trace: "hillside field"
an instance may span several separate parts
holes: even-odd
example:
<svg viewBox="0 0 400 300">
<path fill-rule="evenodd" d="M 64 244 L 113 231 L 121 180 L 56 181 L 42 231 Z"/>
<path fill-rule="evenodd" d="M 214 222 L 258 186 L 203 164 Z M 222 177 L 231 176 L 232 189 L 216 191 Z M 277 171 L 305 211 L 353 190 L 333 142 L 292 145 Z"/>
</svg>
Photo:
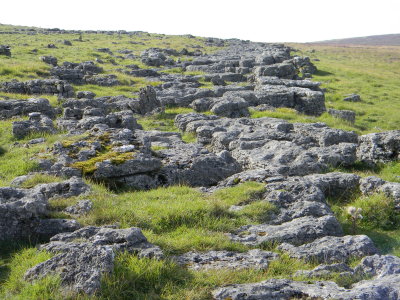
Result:
<svg viewBox="0 0 400 300">
<path fill-rule="evenodd" d="M 267 202 L 259 201 L 265 189 L 262 183 L 250 182 L 208 193 L 183 185 L 161 187 L 147 191 L 111 190 L 104 185 L 86 178 L 85 182 L 92 187 L 90 195 L 50 201 L 52 217 L 64 218 L 63 208 L 86 198 L 93 202 L 93 210 L 76 220 L 83 225 L 101 225 L 117 224 L 123 228 L 140 227 L 150 242 L 160 246 L 167 256 L 166 260 L 141 259 L 129 253 L 117 254 L 114 272 L 103 279 L 100 293 L 94 296 L 78 295 L 62 289 L 59 276 L 47 277 L 30 284 L 22 278 L 27 269 L 52 257 L 49 253 L 37 250 L 34 242 L 8 243 L 0 244 L 0 299 L 211 299 L 211 291 L 220 285 L 256 282 L 273 278 L 293 278 L 295 271 L 315 268 L 317 264 L 293 258 L 278 251 L 275 244 L 263 244 L 260 249 L 277 251 L 282 254 L 279 259 L 272 262 L 267 270 L 215 270 L 193 271 L 179 266 L 167 258 L 189 251 L 228 250 L 244 252 L 254 247 L 231 241 L 225 233 L 247 224 L 261 224 L 275 208 Z M 325 91 L 327 108 L 356 111 L 356 120 L 354 124 L 334 118 L 327 113 L 317 117 L 303 115 L 292 109 L 279 108 L 274 111 L 251 111 L 251 118 L 272 117 L 284 119 L 290 122 L 324 122 L 333 127 L 363 134 L 400 129 L 400 46 L 340 46 L 308 44 L 290 44 L 295 50 L 292 55 L 309 56 L 318 69 L 312 80 L 321 82 Z M 123 48 L 131 49 L 136 56 L 149 47 L 171 48 L 180 51 L 183 47 L 190 51 L 200 50 L 206 53 L 218 52 L 218 47 L 208 45 L 205 38 L 186 36 L 169 36 L 158 34 L 119 35 L 89 34 L 32 35 L 24 34 L 0 34 L 0 45 L 11 45 L 12 57 L 0 56 L 0 82 L 15 79 L 22 81 L 49 77 L 50 66 L 37 59 L 43 55 L 55 55 L 60 62 L 67 61 L 77 62 L 100 59 L 106 73 L 115 75 L 122 84 L 114 87 L 103 87 L 92 85 L 73 85 L 73 89 L 93 91 L 99 96 L 123 95 L 136 98 L 139 89 L 148 85 L 157 86 L 160 82 L 127 75 L 117 69 L 132 63 L 145 67 L 139 59 L 122 59 L 93 49 L 108 48 L 112 51 Z M 393 208 L 393 202 L 384 195 L 362 196 L 357 194 L 348 199 L 332 198 L 329 203 L 347 235 L 353 231 L 352 224 L 344 209 L 350 206 L 362 207 L 366 217 L 357 225 L 356 234 L 367 234 L 383 253 L 400 256 L 400 216 Z M 0 120 L 0 187 L 9 186 L 14 178 L 35 170 L 37 166 L 31 158 L 44 153 L 57 141 L 70 142 L 74 139 L 66 136 L 64 132 L 42 135 L 34 135 L 18 140 L 11 133 L 12 122 L 19 119 Z M 180 131 L 174 124 L 176 114 L 193 112 L 191 108 L 167 107 L 164 113 L 151 116 L 141 116 L 138 120 L 145 130 Z M 357 174 L 363 177 L 375 175 L 392 182 L 400 182 L 400 162 L 391 162 L 372 168 L 361 164 L 350 168 L 337 168 L 330 170 Z M 37 175 L 23 187 L 30 188 L 40 183 L 59 182 L 62 178 Z M 347 288 L 355 278 L 342 278 L 337 274 L 328 278 Z M 32 96 L 0 92 L 0 99 L 26 99 Z M 44 136 L 46 143 L 23 147 L 30 139 Z M 342 99 L 353 93 L 360 94 L 362 102 L 346 102 Z M 159 72 L 204 75 L 200 72 L 185 72 L 180 69 L 166 69 Z M 196 142 L 196 136 L 184 133 L 182 139 L 188 143 Z M 48 99 L 55 108 L 61 105 L 55 96 L 41 96 Z M 230 211 L 230 206 L 248 203 L 244 210 Z M 15 30 L 13 26 L 0 25 L 0 31 Z M 62 45 L 62 40 L 72 40 L 73 46 Z M 210 87 L 210 82 L 200 81 L 205 89 Z M 54 42 L 58 48 L 50 49 L 45 46 Z M 189 60 L 194 58 L 184 55 L 178 59 Z M 350 264 L 354 267 L 360 260 L 354 259 Z M 294 280 L 309 280 L 295 276 Z"/>
</svg>

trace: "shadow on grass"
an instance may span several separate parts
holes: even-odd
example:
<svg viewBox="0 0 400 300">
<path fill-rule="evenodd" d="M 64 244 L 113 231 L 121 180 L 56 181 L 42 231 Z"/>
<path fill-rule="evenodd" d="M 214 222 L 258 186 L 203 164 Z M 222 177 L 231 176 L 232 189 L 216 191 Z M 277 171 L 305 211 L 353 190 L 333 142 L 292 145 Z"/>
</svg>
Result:
<svg viewBox="0 0 400 300">
<path fill-rule="evenodd" d="M 27 242 L 18 242 L 2 241 L 4 242 L 0 242 L 0 284 L 1 284 L 8 278 L 10 271 L 8 264 L 13 255 L 19 251 L 25 248 L 31 247 L 33 246 L 31 243 Z"/>
<path fill-rule="evenodd" d="M 7 152 L 4 148 L 0 146 L 0 156 L 5 154 Z"/>
<path fill-rule="evenodd" d="M 125 253 L 115 260 L 114 272 L 103 279 L 100 299 L 160 299 L 165 289 L 172 290 L 181 290 L 185 288 L 189 282 L 193 281 L 193 275 L 184 268 L 177 265 L 167 260 L 159 260 L 144 258 L 141 259 Z"/>
<path fill-rule="evenodd" d="M 381 252 L 383 254 L 389 254 L 400 251 L 400 239 L 397 239 L 393 236 L 399 236 L 396 234 L 397 230 L 389 231 L 378 229 L 373 229 L 357 228 L 355 234 L 359 235 L 361 234 L 366 235 L 371 238 L 375 245 Z M 349 224 L 343 224 L 343 227 L 345 234 L 352 234 L 351 229 Z"/>
<path fill-rule="evenodd" d="M 334 75 L 333 73 L 326 71 L 321 70 L 317 70 L 317 73 L 316 71 L 315 75 L 320 76 L 325 76 Z"/>
</svg>

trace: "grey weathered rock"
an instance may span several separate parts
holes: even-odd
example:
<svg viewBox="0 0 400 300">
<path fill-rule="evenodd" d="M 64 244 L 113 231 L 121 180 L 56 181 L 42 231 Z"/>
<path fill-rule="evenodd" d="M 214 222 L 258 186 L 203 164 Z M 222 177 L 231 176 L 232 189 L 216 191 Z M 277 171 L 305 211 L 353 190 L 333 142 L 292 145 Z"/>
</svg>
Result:
<svg viewBox="0 0 400 300">
<path fill-rule="evenodd" d="M 0 240 L 18 240 L 33 239 L 38 237 L 48 237 L 48 233 L 58 233 L 65 230 L 74 230 L 80 225 L 73 221 L 51 220 L 53 219 L 42 220 L 48 217 L 47 205 L 49 198 L 60 197 L 66 198 L 79 195 L 88 191 L 88 187 L 81 179 L 75 178 L 60 183 L 40 184 L 31 189 L 9 188 L 11 187 L 0 188 Z"/>
<path fill-rule="evenodd" d="M 120 83 L 116 75 L 112 74 L 107 74 L 109 75 L 85 75 L 83 78 L 84 81 L 88 84 L 92 84 L 102 86 L 109 86 L 107 87 L 113 86 L 120 85 Z"/>
<path fill-rule="evenodd" d="M 214 299 L 219 300 L 231 299 L 234 300 L 253 300 L 257 299 L 286 300 L 297 298 L 312 299 L 338 299 L 347 300 L 358 299 L 373 300 L 377 299 L 388 300 L 397 300 L 400 294 L 400 286 L 398 283 L 399 275 L 393 275 L 379 279 L 362 281 L 356 284 L 350 289 L 345 289 L 330 281 L 318 281 L 314 283 L 304 282 L 298 282 L 285 279 L 274 279 L 252 284 L 240 284 L 232 285 L 218 289 L 213 292 Z"/>
<path fill-rule="evenodd" d="M 78 91 L 76 95 L 77 98 L 80 99 L 84 98 L 85 99 L 94 99 L 96 96 L 96 94 L 90 91 Z"/>
<path fill-rule="evenodd" d="M 393 130 L 384 132 L 367 134 L 359 137 L 359 145 L 357 149 L 357 156 L 359 160 L 365 163 L 373 166 L 374 165 L 381 162 L 386 162 L 399 159 L 400 157 L 400 130 Z"/>
<path fill-rule="evenodd" d="M 64 212 L 69 213 L 67 214 L 78 216 L 83 215 L 87 213 L 92 209 L 93 205 L 92 201 L 88 200 L 79 200 L 78 203 L 72 206 L 65 208 Z"/>
<path fill-rule="evenodd" d="M 296 56 L 293 58 L 293 62 L 295 66 L 299 71 L 303 73 L 304 77 L 311 77 L 311 75 L 316 73 L 317 71 L 317 69 L 313 63 L 311 62 L 309 57 L 302 57 Z"/>
<path fill-rule="evenodd" d="M 103 69 L 95 64 L 94 62 L 90 61 L 85 61 L 87 62 L 78 63 L 64 62 L 62 66 L 57 66 L 51 69 L 51 74 L 55 77 L 61 80 L 64 80 L 71 83 L 79 84 L 83 84 L 86 82 L 84 78 L 85 76 L 89 76 L 98 74 L 103 72 Z M 90 82 L 90 77 L 88 77 L 88 78 Z M 92 80 L 95 81 L 95 79 Z"/>
<path fill-rule="evenodd" d="M 164 54 L 165 50 L 164 49 L 156 48 L 149 48 L 141 53 L 142 62 L 147 65 L 152 66 L 158 67 L 162 65 L 172 65 L 175 63 L 174 60 L 170 59 Z M 177 52 L 173 52 L 173 54 L 177 54 Z M 168 51 L 166 51 L 166 54 L 168 54 Z"/>
<path fill-rule="evenodd" d="M 72 232 L 79 229 L 81 226 L 76 220 L 62 219 L 41 219 L 38 225 L 35 230 L 35 235 L 41 240 L 47 240 L 59 233 Z"/>
<path fill-rule="evenodd" d="M 42 56 L 41 55 L 40 60 L 47 64 L 49 64 L 53 66 L 57 66 L 58 61 L 56 57 L 52 56 Z"/>
<path fill-rule="evenodd" d="M 120 164 L 115 164 L 108 160 L 102 162 L 96 163 L 96 169 L 93 174 L 93 177 L 97 179 L 101 179 L 105 180 L 115 178 L 153 172 L 158 170 L 161 168 L 161 164 L 160 160 L 155 158 L 147 157 L 141 154 L 136 154 L 133 159 L 129 159 L 124 162 Z"/>
<path fill-rule="evenodd" d="M 137 112 L 144 114 L 151 112 L 156 109 L 160 107 L 161 105 L 158 99 L 155 91 L 153 87 L 152 86 L 148 86 L 140 89 L 139 94 L 139 99 Z"/>
<path fill-rule="evenodd" d="M 249 116 L 248 106 L 249 106 L 248 102 L 241 98 L 226 98 L 219 101 L 217 102 L 212 106 L 211 111 L 217 115 L 222 116 L 233 118 L 238 117 L 244 117 Z"/>
<path fill-rule="evenodd" d="M 258 86 L 269 85 L 273 85 L 290 87 L 294 87 L 309 88 L 309 89 L 318 91 L 321 83 L 308 80 L 299 80 L 283 79 L 278 77 L 270 76 L 258 76 L 255 78 L 255 82 Z"/>
<path fill-rule="evenodd" d="M 28 142 L 29 145 L 40 144 L 45 142 L 47 140 L 44 138 L 36 138 L 34 139 L 33 139 L 29 141 Z"/>
<path fill-rule="evenodd" d="M 398 276 L 400 273 L 400 258 L 396 256 L 390 255 L 377 255 L 364 257 L 360 263 L 355 267 L 354 271 L 357 273 L 374 277 L 381 278 L 383 277 L 397 274 Z"/>
<path fill-rule="evenodd" d="M 317 218 L 308 216 L 297 218 L 292 221 L 276 225 L 260 224 L 262 225 L 248 225 L 242 227 L 230 235 L 231 239 L 248 245 L 259 245 L 263 243 L 291 243 L 297 245 L 301 245 L 308 242 L 314 241 L 315 239 L 327 236 L 339 236 L 343 234 L 340 224 L 335 217 L 328 215 Z"/>
<path fill-rule="evenodd" d="M 346 95 L 348 96 L 344 98 L 343 101 L 354 102 L 360 102 L 361 100 L 361 99 L 360 95 L 356 94 L 349 94 L 351 95 Z"/>
<path fill-rule="evenodd" d="M 320 265 L 315 268 L 314 269 L 309 271 L 305 270 L 300 270 L 295 273 L 295 276 L 302 276 L 311 278 L 312 277 L 319 277 L 328 276 L 332 274 L 333 273 L 338 273 L 342 275 L 340 276 L 350 276 L 354 275 L 354 270 L 344 263 L 333 263 L 335 264 L 325 265 Z"/>
<path fill-rule="evenodd" d="M 189 252 L 179 256 L 175 256 L 173 259 L 179 264 L 194 270 L 229 268 L 238 269 L 248 268 L 263 269 L 267 269 L 270 261 L 278 259 L 279 255 L 275 253 L 267 251 L 263 251 L 258 249 L 254 249 L 243 253 L 227 251 L 211 251 L 202 253 L 196 252 Z"/>
<path fill-rule="evenodd" d="M 328 109 L 328 113 L 334 117 L 342 119 L 351 123 L 354 123 L 356 115 L 354 111 L 348 110 L 344 110 Z"/>
<path fill-rule="evenodd" d="M 21 82 L 14 80 L 0 83 L 0 91 L 9 93 L 28 94 L 36 95 L 37 94 L 44 94 L 55 95 L 66 98 L 74 96 L 74 91 L 71 85 L 62 80 L 52 79 L 36 79 L 31 81 Z"/>
<path fill-rule="evenodd" d="M 101 279 L 104 275 L 113 271 L 115 253 L 122 251 L 128 251 L 132 253 L 136 253 L 140 256 L 144 257 L 161 258 L 163 255 L 161 250 L 156 246 L 150 244 L 138 228 L 117 229 L 104 227 L 92 227 L 85 227 L 71 233 L 59 234 L 51 238 L 51 242 L 40 247 L 40 249 L 55 253 L 59 253 L 50 259 L 28 270 L 25 274 L 25 279 L 32 281 L 43 277 L 47 275 L 60 275 L 62 284 L 78 293 L 83 292 L 87 294 L 95 294 L 100 288 Z"/>
<path fill-rule="evenodd" d="M 369 176 L 361 179 L 360 184 L 360 188 L 361 192 L 365 195 L 370 195 L 377 192 L 382 192 L 387 196 L 393 198 L 397 209 L 400 209 L 400 183 L 394 182 L 387 182 L 377 177 L 373 176 Z"/>
<path fill-rule="evenodd" d="M 175 120 L 176 126 L 181 130 L 196 133 L 198 141 L 204 144 L 209 144 L 211 149 L 215 152 L 226 150 L 230 151 L 233 157 L 241 164 L 244 169 L 253 169 L 264 168 L 272 174 L 289 175 L 304 175 L 323 172 L 328 166 L 351 165 L 356 161 L 356 149 L 358 138 L 355 133 L 330 128 L 321 123 L 309 124 L 291 124 L 283 120 L 269 118 L 251 119 L 229 119 L 223 118 L 219 119 L 214 116 L 209 116 L 197 114 L 187 114 L 182 116 L 178 115 Z"/>
<path fill-rule="evenodd" d="M 26 100 L 4 100 L 0 101 L 0 119 L 7 119 L 18 116 L 23 116 L 33 112 L 39 112 L 51 118 L 55 118 L 55 110 L 50 104 L 48 100 L 43 98 L 31 98 Z"/>
<path fill-rule="evenodd" d="M 354 278 L 361 278 L 367 276 L 368 279 L 360 281 L 354 284 L 348 289 L 343 288 L 330 281 L 318 281 L 314 283 L 307 282 L 293 281 L 285 279 L 273 279 L 257 283 L 247 284 L 239 284 L 231 285 L 217 289 L 213 293 L 214 299 L 233 299 L 237 300 L 252 299 L 276 299 L 278 300 L 298 298 L 327 299 L 341 299 L 345 300 L 358 299 L 372 300 L 377 299 L 393 300 L 398 299 L 400 294 L 399 273 L 400 271 L 399 266 L 400 258 L 388 255 L 385 256 L 373 255 L 364 258 L 358 266 L 353 270 L 344 264 L 322 265 L 316 268 L 312 271 L 305 271 L 297 272 L 296 275 L 324 276 L 331 272 L 340 272 L 345 276 L 351 276 Z"/>
<path fill-rule="evenodd" d="M 58 127 L 65 130 L 78 133 L 92 128 L 97 125 L 102 124 L 109 126 L 111 128 L 124 128 L 132 130 L 137 129 L 141 127 L 133 116 L 133 112 L 139 113 L 139 100 L 125 97 L 107 97 L 92 99 L 84 98 L 79 100 L 73 99 L 69 99 L 63 103 L 64 109 L 63 117 L 57 120 Z"/>
<path fill-rule="evenodd" d="M 7 45 L 0 45 L 0 55 L 11 56 L 11 47 Z"/>
<path fill-rule="evenodd" d="M 29 120 L 25 121 L 19 121 L 13 122 L 12 132 L 15 137 L 19 139 L 23 138 L 28 135 L 34 133 L 49 133 L 51 134 L 56 132 L 56 130 L 51 119 L 40 113 L 36 112 L 31 112 L 33 113 L 29 113 Z"/>
<path fill-rule="evenodd" d="M 371 239 L 365 235 L 349 236 L 338 237 L 336 236 L 329 236 L 329 234 L 325 234 L 324 236 L 310 243 L 302 245 L 297 247 L 287 243 L 280 245 L 278 249 L 288 252 L 291 257 L 293 257 L 308 260 L 315 260 L 322 263 L 343 262 L 352 257 L 362 257 L 378 253 L 378 251 Z"/>
<path fill-rule="evenodd" d="M 338 287 L 334 282 L 317 282 L 314 284 L 303 282 L 298 282 L 285 279 L 271 279 L 260 283 L 246 284 L 236 284 L 214 290 L 213 295 L 214 299 L 219 300 L 224 300 L 228 299 L 237 300 L 259 300 L 263 299 L 276 300 L 286 300 L 298 298 L 323 299 L 330 299 L 340 293 L 345 291 L 345 289 Z"/>
</svg>

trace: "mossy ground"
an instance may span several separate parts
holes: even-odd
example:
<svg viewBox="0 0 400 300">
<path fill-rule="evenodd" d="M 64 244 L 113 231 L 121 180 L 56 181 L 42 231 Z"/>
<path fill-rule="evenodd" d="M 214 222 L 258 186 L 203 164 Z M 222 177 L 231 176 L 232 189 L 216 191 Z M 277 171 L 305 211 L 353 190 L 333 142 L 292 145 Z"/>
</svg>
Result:
<svg viewBox="0 0 400 300">
<path fill-rule="evenodd" d="M 247 251 L 248 247 L 229 240 L 225 233 L 245 224 L 263 223 L 274 209 L 268 202 L 259 201 L 263 186 L 256 183 L 246 183 L 208 195 L 186 186 L 176 186 L 141 192 L 111 192 L 101 185 L 88 182 L 94 190 L 87 198 L 94 202 L 93 211 L 77 220 L 84 225 L 118 224 L 122 227 L 137 226 L 142 228 L 149 241 L 162 247 L 167 256 L 188 251 L 224 250 Z M 322 121 L 333 127 L 365 133 L 399 128 L 400 120 L 397 116 L 400 102 L 399 78 L 400 47 L 339 47 L 308 45 L 294 45 L 304 54 L 321 60 L 314 63 L 320 68 L 314 79 L 324 82 L 322 87 L 327 89 L 327 106 L 338 109 L 350 109 L 357 112 L 356 124 L 350 124 L 325 114 L 317 118 L 301 115 L 290 109 L 278 109 L 274 112 L 251 112 L 253 117 L 279 117 L 294 122 L 311 122 Z M 90 90 L 101 96 L 124 95 L 133 97 L 140 87 L 160 84 L 143 78 L 131 77 L 116 70 L 127 64 L 135 64 L 144 67 L 139 60 L 124 60 L 94 50 L 107 47 L 116 54 L 119 49 L 129 49 L 136 55 L 146 48 L 155 47 L 195 50 L 199 45 L 203 52 L 215 52 L 216 48 L 206 46 L 202 38 L 145 34 L 136 36 L 92 34 L 83 34 L 81 42 L 78 34 L 38 35 L 17 34 L 13 35 L 0 35 L 0 44 L 9 44 L 12 48 L 12 58 L 0 57 L 0 81 L 7 81 L 12 79 L 25 80 L 48 77 L 50 67 L 39 60 L 40 55 L 55 55 L 60 63 L 64 61 L 79 62 L 98 58 L 104 61 L 103 67 L 106 73 L 116 74 L 123 85 L 115 87 L 101 87 L 90 85 L 74 86 L 74 90 Z M 283 255 L 266 270 L 227 270 L 194 272 L 178 266 L 169 260 L 161 261 L 141 259 L 126 253 L 117 255 L 114 273 L 104 278 L 101 292 L 91 299 L 211 299 L 210 291 L 219 286 L 232 283 L 256 282 L 270 278 L 289 278 L 298 269 L 309 269 L 315 266 Z M 90 299 L 83 295 L 72 295 L 61 289 L 59 278 L 52 276 L 31 284 L 23 280 L 23 275 L 28 268 L 50 257 L 48 253 L 38 251 L 31 243 L 15 245 L 0 245 L 0 299 Z M 350 199 L 334 200 L 330 202 L 346 232 L 351 233 L 352 228 L 345 212 L 347 206 L 363 207 L 364 219 L 357 224 L 356 233 L 369 235 L 383 252 L 400 255 L 400 234 L 398 215 L 393 212 L 393 202 L 382 194 L 365 197 L 356 195 Z M 35 170 L 36 164 L 31 158 L 38 155 L 45 155 L 46 151 L 56 141 L 73 144 L 71 137 L 66 138 L 64 134 L 45 135 L 46 143 L 37 145 L 24 146 L 28 140 L 39 136 L 34 135 L 21 140 L 14 139 L 11 134 L 12 120 L 0 121 L 0 186 L 8 186 L 13 178 Z M 172 122 L 177 114 L 191 112 L 188 108 L 167 108 L 165 113 L 137 120 L 146 130 L 179 131 Z M 394 162 L 371 169 L 360 166 L 341 171 L 354 172 L 363 176 L 376 175 L 390 181 L 400 182 L 400 163 Z M 79 198 L 52 200 L 50 205 L 54 217 L 67 217 L 61 212 L 64 208 L 77 202 Z M 27 188 L 42 183 L 59 181 L 63 179 L 44 175 L 37 175 L 23 184 Z M 359 93 L 364 100 L 360 103 L 343 102 L 342 98 L 349 93 Z M 238 212 L 228 211 L 229 206 L 250 202 L 246 208 Z M 355 278 L 342 279 L 334 276 L 329 278 L 345 286 L 350 284 Z M 0 95 L 14 99 L 26 99 L 32 96 L 0 93 Z M 59 105 L 56 96 L 45 96 L 54 106 Z M 195 136 L 185 134 L 182 138 L 187 142 L 195 142 Z M 73 46 L 62 45 L 63 39 L 72 40 Z M 180 69 L 163 70 L 168 73 L 183 73 Z M 0 30 L 14 30 L 11 26 L 0 25 Z M 276 250 L 274 245 L 263 245 L 263 249 Z M 46 48 L 49 43 L 56 43 L 57 49 Z M 203 81 L 203 87 L 210 87 L 209 82 Z M 189 75 L 203 75 L 200 71 Z"/>
</svg>

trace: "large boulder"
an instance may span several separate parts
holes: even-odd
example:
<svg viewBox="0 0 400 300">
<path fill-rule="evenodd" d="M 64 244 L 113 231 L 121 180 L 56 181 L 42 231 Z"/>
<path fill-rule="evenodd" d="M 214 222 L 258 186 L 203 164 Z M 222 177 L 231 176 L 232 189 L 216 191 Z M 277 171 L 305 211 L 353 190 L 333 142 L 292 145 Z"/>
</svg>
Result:
<svg viewBox="0 0 400 300">
<path fill-rule="evenodd" d="M 357 156 L 359 160 L 369 165 L 374 166 L 379 163 L 383 163 L 394 160 L 398 160 L 400 157 L 400 130 L 393 130 L 384 132 L 367 134 L 359 137 L 359 145 L 357 149 Z"/>
<path fill-rule="evenodd" d="M 49 243 L 40 246 L 40 250 L 45 250 L 56 255 L 45 262 L 39 264 L 25 272 L 25 279 L 30 281 L 42 278 L 48 275 L 59 275 L 61 279 L 61 283 L 71 289 L 76 293 L 83 292 L 87 294 L 93 294 L 99 290 L 103 276 L 113 272 L 115 255 L 118 252 L 126 251 L 137 254 L 142 257 L 159 258 L 163 256 L 162 252 L 160 248 L 149 243 L 139 228 L 118 229 L 107 227 L 98 227 L 89 226 L 80 229 L 71 233 L 59 234 L 53 237 Z"/>
<path fill-rule="evenodd" d="M 48 100 L 43 98 L 31 98 L 26 100 L 4 100 L 0 101 L 0 119 L 8 119 L 14 117 L 18 117 L 26 115 L 33 112 L 38 112 L 51 118 L 55 117 L 56 113 L 55 109 L 51 106 Z"/>
<path fill-rule="evenodd" d="M 37 238 L 46 238 L 60 232 L 76 230 L 80 226 L 77 222 L 72 220 L 48 219 L 49 213 L 47 207 L 49 198 L 60 197 L 66 198 L 83 194 L 87 192 L 89 188 L 81 179 L 75 178 L 71 179 L 60 183 L 40 184 L 31 189 L 25 189 L 6 187 L 0 189 L 0 241 L 14 240 L 33 240 Z"/>
<path fill-rule="evenodd" d="M 33 112 L 29 114 L 29 120 L 25 121 L 19 121 L 13 122 L 13 126 L 12 130 L 14 138 L 20 139 L 30 134 L 37 133 L 46 133 L 51 134 L 56 132 L 56 129 L 54 128 L 53 121 L 48 117 L 37 112 Z"/>
<path fill-rule="evenodd" d="M 0 55 L 4 55 L 10 57 L 11 55 L 11 47 L 7 45 L 0 45 Z"/>
</svg>

